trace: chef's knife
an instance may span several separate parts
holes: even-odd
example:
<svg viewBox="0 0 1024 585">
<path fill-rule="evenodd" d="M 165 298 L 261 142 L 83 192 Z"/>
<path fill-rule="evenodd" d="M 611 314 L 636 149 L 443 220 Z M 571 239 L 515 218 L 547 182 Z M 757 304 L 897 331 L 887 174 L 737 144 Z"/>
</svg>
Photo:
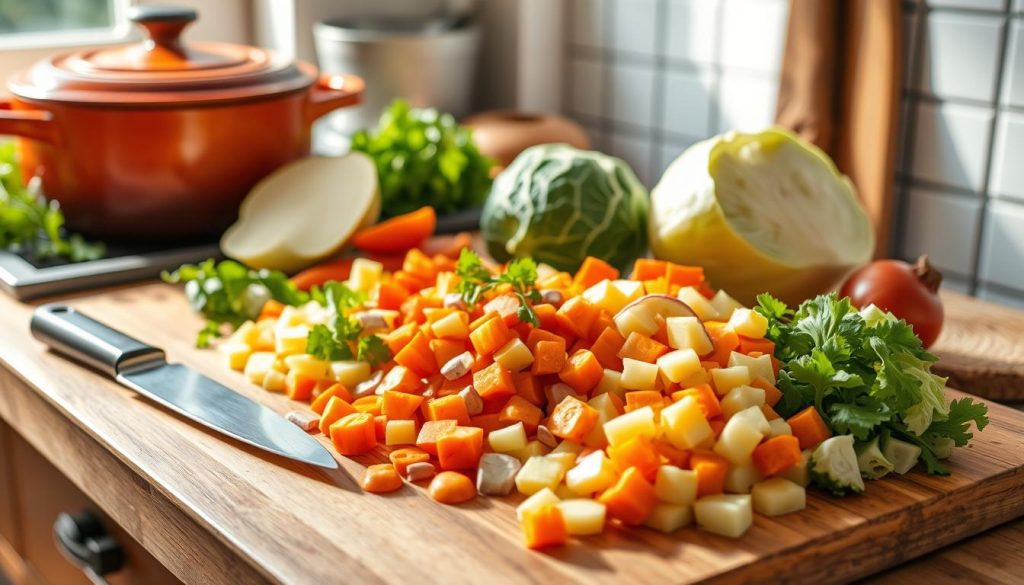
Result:
<svg viewBox="0 0 1024 585">
<path fill-rule="evenodd" d="M 30 327 L 33 335 L 57 351 L 106 373 L 123 385 L 182 415 L 214 430 L 259 448 L 292 459 L 331 469 L 338 468 L 337 462 L 323 446 L 304 431 L 273 411 L 180 364 L 167 364 L 163 350 L 150 346 L 94 320 L 70 307 L 57 304 L 39 306 L 33 314 Z"/>
</svg>

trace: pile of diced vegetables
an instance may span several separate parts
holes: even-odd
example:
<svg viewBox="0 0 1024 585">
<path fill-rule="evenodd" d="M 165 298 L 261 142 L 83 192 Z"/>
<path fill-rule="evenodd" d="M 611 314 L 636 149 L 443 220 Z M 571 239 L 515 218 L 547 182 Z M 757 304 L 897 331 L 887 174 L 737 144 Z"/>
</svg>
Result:
<svg viewBox="0 0 1024 585">
<path fill-rule="evenodd" d="M 774 342 L 765 338 L 776 317 L 743 307 L 705 282 L 702 270 L 657 260 L 639 259 L 628 279 L 603 261 L 588 257 L 575 276 L 519 259 L 503 267 L 489 265 L 467 249 L 457 260 L 412 249 L 393 273 L 374 260 L 356 259 L 346 282 L 330 282 L 313 290 L 309 301 L 293 307 L 271 299 L 264 304 L 257 320 L 244 322 L 220 347 L 230 366 L 261 387 L 310 403 L 311 413 L 289 415 L 296 423 L 329 436 L 339 454 L 353 457 L 384 447 L 392 463 L 368 466 L 361 485 L 369 492 L 389 492 L 407 482 L 429 482 L 430 496 L 451 505 L 482 495 L 502 497 L 516 491 L 527 496 L 516 510 L 529 548 L 561 544 L 570 536 L 601 533 L 608 521 L 672 532 L 695 521 L 705 531 L 738 538 L 751 526 L 753 512 L 771 516 L 802 510 L 810 477 L 839 493 L 863 491 L 862 467 L 876 460 L 903 474 L 917 463 L 922 448 L 891 436 L 858 455 L 852 434 L 834 436 L 818 408 L 810 404 L 784 420 L 775 409 L 782 397 Z"/>
</svg>

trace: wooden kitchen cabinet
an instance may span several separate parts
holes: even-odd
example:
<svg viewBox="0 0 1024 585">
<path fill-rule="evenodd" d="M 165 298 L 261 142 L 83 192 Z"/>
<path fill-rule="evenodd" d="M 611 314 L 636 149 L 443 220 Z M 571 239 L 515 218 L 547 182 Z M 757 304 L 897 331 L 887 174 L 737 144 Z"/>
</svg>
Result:
<svg viewBox="0 0 1024 585">
<path fill-rule="evenodd" d="M 110 583 L 117 585 L 153 585 L 176 584 L 180 582 L 136 541 L 101 511 L 94 503 L 23 439 L 3 423 L 0 447 L 0 498 L 5 498 L 8 506 L 4 508 L 0 521 L 4 536 L 23 560 L 29 571 L 45 585 L 89 585 L 91 581 L 80 568 L 64 557 L 58 549 L 54 539 L 53 528 L 56 518 L 63 512 L 76 513 L 86 510 L 95 513 L 124 550 L 125 561 L 122 570 L 107 576 Z"/>
</svg>

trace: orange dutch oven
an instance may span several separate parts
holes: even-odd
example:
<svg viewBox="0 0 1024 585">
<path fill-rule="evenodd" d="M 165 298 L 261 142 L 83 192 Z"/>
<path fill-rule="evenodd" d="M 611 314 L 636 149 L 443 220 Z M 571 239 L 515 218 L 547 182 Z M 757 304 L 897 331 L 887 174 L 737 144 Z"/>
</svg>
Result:
<svg viewBox="0 0 1024 585">
<path fill-rule="evenodd" d="M 44 194 L 60 202 L 70 228 L 95 237 L 114 239 L 197 238 L 217 235 L 235 219 L 239 204 L 254 184 L 279 166 L 309 154 L 312 121 L 333 110 L 358 103 L 365 85 L 361 79 L 350 75 L 319 75 L 315 67 L 259 48 L 223 43 L 181 43 L 181 31 L 198 16 L 194 10 L 171 7 L 139 6 L 130 15 L 149 35 L 142 43 L 63 54 L 39 62 L 7 81 L 12 98 L 0 102 L 0 134 L 17 134 L 23 176 L 40 176 Z"/>
</svg>

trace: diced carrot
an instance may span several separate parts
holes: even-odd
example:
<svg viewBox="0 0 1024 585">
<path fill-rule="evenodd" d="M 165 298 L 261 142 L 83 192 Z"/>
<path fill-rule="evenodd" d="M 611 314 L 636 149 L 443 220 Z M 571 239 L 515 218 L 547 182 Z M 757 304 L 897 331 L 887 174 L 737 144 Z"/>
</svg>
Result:
<svg viewBox="0 0 1024 585">
<path fill-rule="evenodd" d="M 499 421 L 508 424 L 513 424 L 517 422 L 523 422 L 527 434 L 532 434 L 536 429 L 544 415 L 543 411 L 537 406 L 531 403 L 519 395 L 515 395 L 510 398 L 499 414 Z"/>
<path fill-rule="evenodd" d="M 561 337 L 556 341 L 541 340 L 535 344 L 533 352 L 534 360 L 530 370 L 533 375 L 554 374 L 560 372 L 564 365 L 567 358 L 565 342 Z"/>
<path fill-rule="evenodd" d="M 334 423 L 329 428 L 331 439 L 337 451 L 343 455 L 360 455 L 373 449 L 377 445 L 373 415 L 363 412 L 358 412 L 347 415 Z"/>
<path fill-rule="evenodd" d="M 513 384 L 517 395 L 522 397 L 528 402 L 536 406 L 541 406 L 545 399 L 543 390 L 537 378 L 529 372 L 524 372 L 512 373 Z"/>
<path fill-rule="evenodd" d="M 431 279 L 418 276 L 402 270 L 397 270 L 391 275 L 391 279 L 397 284 L 408 290 L 415 295 L 419 291 L 430 286 Z M 421 311 L 424 305 L 423 303 L 424 299 L 419 296 L 413 296 L 403 302 L 402 309 L 403 313 L 412 313 L 418 318 L 422 315 Z M 407 305 L 411 300 L 412 304 Z"/>
<path fill-rule="evenodd" d="M 809 406 L 786 420 L 794 437 L 798 437 L 800 449 L 812 449 L 832 435 L 828 427 L 814 406 Z"/>
<path fill-rule="evenodd" d="M 636 468 L 649 481 L 653 481 L 662 462 L 660 454 L 655 448 L 651 439 L 642 435 L 638 435 L 618 445 L 607 447 L 608 458 L 613 462 L 620 472 L 624 472 L 630 468 Z"/>
<path fill-rule="evenodd" d="M 693 451 L 690 460 L 690 467 L 696 473 L 698 486 L 697 491 L 698 498 L 708 495 L 720 494 L 724 492 L 724 481 L 729 468 L 729 461 L 709 451 Z"/>
<path fill-rule="evenodd" d="M 473 374 L 474 374 L 488 367 L 494 363 L 493 354 L 481 355 L 477 354 L 475 357 L 470 369 Z"/>
<path fill-rule="evenodd" d="M 774 355 L 774 342 L 767 339 L 756 339 L 740 336 L 737 352 L 749 355 L 753 352 L 759 352 L 761 354 Z"/>
<path fill-rule="evenodd" d="M 611 370 L 621 371 L 623 366 L 622 361 L 618 356 L 626 341 L 615 326 L 608 326 L 600 333 L 593 343 L 590 349 L 603 367 Z"/>
<path fill-rule="evenodd" d="M 557 323 L 557 310 L 553 305 L 545 303 L 533 305 L 534 314 L 536 314 L 541 328 L 550 329 L 554 327 Z"/>
<path fill-rule="evenodd" d="M 436 446 L 440 467 L 447 470 L 464 469 L 476 469 L 483 451 L 483 431 L 479 428 L 467 426 L 459 426 L 437 440 Z"/>
<path fill-rule="evenodd" d="M 716 394 L 709 384 L 701 384 L 697 386 L 677 391 L 672 394 L 673 401 L 680 401 L 684 396 L 692 395 L 697 401 L 706 417 L 710 419 L 718 416 L 722 414 L 720 402 Z"/>
<path fill-rule="evenodd" d="M 579 338 L 568 350 L 568 354 L 572 354 L 582 350 L 590 350 L 590 345 L 585 338 Z"/>
<path fill-rule="evenodd" d="M 655 412 L 656 418 L 660 411 L 665 405 L 665 399 L 661 392 L 654 390 L 648 390 L 644 391 L 630 391 L 625 394 L 625 404 L 624 408 L 625 412 L 630 412 L 645 407 L 650 406 Z"/>
<path fill-rule="evenodd" d="M 767 404 L 761 405 L 761 409 L 766 419 L 767 420 L 772 421 L 770 420 L 781 418 L 781 416 L 776 412 L 772 406 Z"/>
<path fill-rule="evenodd" d="M 714 348 L 710 358 L 711 360 L 716 362 L 722 367 L 726 367 L 728 363 L 731 353 L 739 347 L 739 337 L 728 323 L 712 321 L 708 321 L 704 323 L 705 329 L 712 341 Z"/>
<path fill-rule="evenodd" d="M 614 316 L 608 311 L 602 308 L 600 309 L 587 334 L 586 339 L 591 342 L 595 341 L 608 327 L 615 327 Z"/>
<path fill-rule="evenodd" d="M 434 354 L 435 363 L 439 369 L 447 363 L 453 358 L 465 352 L 467 347 L 464 341 L 460 340 L 444 339 L 434 339 L 429 342 Z"/>
<path fill-rule="evenodd" d="M 406 420 L 411 419 L 423 401 L 423 397 L 419 395 L 395 391 L 386 391 L 382 393 L 382 414 L 392 420 Z"/>
<path fill-rule="evenodd" d="M 614 485 L 599 496 L 599 501 L 605 504 L 608 515 L 628 525 L 637 525 L 641 523 L 650 515 L 658 501 L 654 488 L 637 468 L 631 467 L 622 474 Z"/>
<path fill-rule="evenodd" d="M 562 337 L 556 334 L 541 328 L 534 328 L 524 342 L 527 347 L 533 352 L 535 352 L 537 344 L 542 341 L 555 342 L 560 342 L 565 346 L 565 339 Z"/>
<path fill-rule="evenodd" d="M 435 280 L 438 270 L 436 265 L 431 258 L 418 249 L 414 248 L 407 251 L 402 267 L 403 271 L 432 283 Z"/>
<path fill-rule="evenodd" d="M 375 493 L 388 493 L 393 492 L 401 488 L 403 484 L 402 478 L 392 464 L 388 463 L 386 464 L 375 464 L 367 467 L 360 482 L 362 489 L 368 492 Z"/>
<path fill-rule="evenodd" d="M 436 212 L 432 207 L 426 206 L 415 211 L 394 217 L 358 231 L 353 236 L 352 243 L 357 247 L 365 251 L 373 253 L 392 253 L 403 252 L 418 246 L 432 234 L 436 227 Z"/>
<path fill-rule="evenodd" d="M 539 508 L 525 511 L 523 515 L 522 526 L 526 547 L 532 549 L 540 549 L 545 547 L 562 545 L 566 543 L 568 539 L 567 527 L 561 510 L 555 504 L 547 504 Z"/>
<path fill-rule="evenodd" d="M 453 394 L 442 398 L 435 398 L 428 401 L 427 406 L 427 417 L 429 421 L 454 420 L 460 425 L 470 425 L 470 419 L 467 407 L 463 396 L 457 394 Z"/>
<path fill-rule="evenodd" d="M 329 428 L 333 423 L 350 414 L 358 411 L 348 402 L 337 396 L 331 397 L 321 415 L 320 422 L 320 429 L 323 434 L 329 435 Z"/>
<path fill-rule="evenodd" d="M 510 327 L 519 323 L 518 312 L 521 306 L 519 299 L 512 294 L 504 294 L 496 297 L 487 302 L 483 308 L 486 313 L 496 312 L 505 322 Z"/>
<path fill-rule="evenodd" d="M 719 419 L 710 419 L 708 422 L 710 427 L 711 427 L 714 438 L 717 440 L 721 433 L 724 428 L 726 421 Z"/>
<path fill-rule="evenodd" d="M 318 382 L 316 379 L 306 376 L 293 373 L 292 375 L 286 376 L 286 393 L 290 399 L 300 401 L 305 401 L 310 399 L 314 388 Z"/>
<path fill-rule="evenodd" d="M 686 468 L 689 464 L 691 455 L 690 451 L 678 448 L 664 440 L 655 440 L 653 443 L 654 448 L 661 457 L 664 462 L 670 465 L 682 468 Z"/>
<path fill-rule="evenodd" d="M 359 398 L 352 402 L 352 406 L 358 411 L 368 413 L 374 416 L 381 414 L 382 404 L 381 396 L 377 395 L 372 395 Z"/>
<path fill-rule="evenodd" d="M 598 384 L 603 376 L 604 369 L 593 353 L 588 350 L 581 350 L 574 353 L 569 357 L 559 375 L 560 379 L 575 390 L 579 394 L 587 394 Z"/>
<path fill-rule="evenodd" d="M 422 394 L 424 387 L 421 377 L 405 366 L 400 365 L 396 365 L 384 376 L 378 388 L 379 392 L 384 393 L 388 391 L 400 392 L 414 394 Z"/>
<path fill-rule="evenodd" d="M 672 263 L 667 263 L 665 275 L 669 284 L 679 287 L 696 286 L 704 281 L 704 272 L 702 267 L 685 266 Z"/>
<path fill-rule="evenodd" d="M 758 377 L 753 380 L 750 385 L 754 387 L 763 389 L 765 393 L 765 404 L 769 406 L 773 407 L 782 399 L 782 391 L 762 378 Z"/>
<path fill-rule="evenodd" d="M 572 332 L 577 337 L 586 337 L 590 331 L 592 325 L 599 313 L 599 308 L 582 297 L 576 296 L 563 303 L 556 313 L 556 318 L 560 326 Z"/>
<path fill-rule="evenodd" d="M 392 451 L 388 456 L 393 466 L 400 476 L 405 476 L 408 466 L 414 463 L 429 462 L 431 455 L 420 449 L 412 447 L 402 448 Z"/>
<path fill-rule="evenodd" d="M 602 260 L 594 257 L 588 256 L 584 260 L 573 279 L 573 284 L 579 286 L 584 289 L 588 288 L 604 280 L 614 280 L 618 278 L 620 274 L 618 270 Z"/>
<path fill-rule="evenodd" d="M 353 398 L 347 389 L 341 383 L 335 383 L 316 397 L 311 404 L 311 409 L 318 414 L 322 414 L 331 398 L 336 396 L 351 404 Z"/>
<path fill-rule="evenodd" d="M 476 352 L 481 355 L 489 355 L 504 345 L 512 339 L 512 335 L 507 325 L 503 319 L 499 318 L 492 318 L 471 331 L 470 336 L 470 340 Z"/>
<path fill-rule="evenodd" d="M 500 414 L 496 413 L 492 414 L 482 414 L 471 417 L 471 426 L 481 428 L 486 435 L 493 431 L 509 426 L 508 424 L 500 421 Z"/>
<path fill-rule="evenodd" d="M 457 309 L 450 307 L 442 307 L 438 308 L 425 308 L 424 311 L 425 320 L 427 324 L 432 324 L 449 315 L 456 312 Z M 468 326 L 468 315 L 464 312 L 459 312 L 466 317 L 464 321 Z"/>
<path fill-rule="evenodd" d="M 381 309 L 390 310 L 399 310 L 403 302 L 410 294 L 406 288 L 396 282 L 384 281 L 379 284 L 377 295 L 377 307 Z"/>
<path fill-rule="evenodd" d="M 463 249 L 469 247 L 473 244 L 473 236 L 468 232 L 460 232 L 453 235 L 436 235 L 428 239 L 420 246 L 421 250 L 435 258 L 435 262 L 438 255 L 443 256 L 454 262 L 458 257 Z M 454 268 L 447 268 L 446 270 L 454 270 Z"/>
<path fill-rule="evenodd" d="M 598 423 L 599 417 L 598 411 L 586 403 L 571 396 L 567 396 L 555 406 L 547 422 L 547 427 L 555 436 L 580 443 L 594 427 Z"/>
<path fill-rule="evenodd" d="M 666 274 L 667 268 L 667 264 L 665 261 L 645 258 L 639 258 L 635 263 L 630 278 L 632 280 L 644 281 L 658 278 Z"/>
<path fill-rule="evenodd" d="M 326 262 L 308 268 L 294 275 L 290 280 L 300 290 L 309 291 L 315 286 L 320 286 L 330 281 L 342 282 L 349 278 L 353 261 L 352 257 Z"/>
<path fill-rule="evenodd" d="M 453 471 L 442 471 L 432 478 L 427 491 L 433 500 L 446 504 L 459 504 L 474 499 L 477 492 L 475 484 L 466 475 Z"/>
<path fill-rule="evenodd" d="M 261 309 L 257 320 L 261 320 L 271 318 L 276 319 L 281 315 L 285 306 L 284 304 L 273 299 L 268 299 L 263 305 Z"/>
<path fill-rule="evenodd" d="M 637 332 L 633 331 L 626 339 L 624 344 L 616 356 L 622 359 L 629 358 L 648 363 L 655 363 L 657 359 L 669 351 L 669 347 Z"/>
<path fill-rule="evenodd" d="M 436 421 L 428 421 L 424 422 L 416 440 L 416 446 L 424 451 L 433 455 L 437 455 L 436 444 L 437 440 L 449 433 L 458 426 L 458 422 L 454 420 L 440 420 Z"/>
<path fill-rule="evenodd" d="M 752 454 L 752 461 L 762 475 L 766 477 L 773 475 L 802 463 L 802 454 L 799 440 L 796 436 L 781 435 L 766 440 L 755 448 Z"/>
<path fill-rule="evenodd" d="M 388 417 L 384 415 L 378 415 L 374 417 L 374 422 L 375 436 L 378 443 L 383 443 L 386 439 L 386 430 L 388 421 Z"/>
<path fill-rule="evenodd" d="M 386 344 L 393 355 L 397 353 L 410 343 L 415 335 L 419 332 L 419 327 L 415 322 L 406 323 L 387 334 L 384 338 Z"/>
<path fill-rule="evenodd" d="M 501 317 L 496 313 L 489 313 L 485 312 L 470 323 L 469 328 L 472 331 L 478 328 L 489 320 Z"/>
<path fill-rule="evenodd" d="M 433 352 L 430 347 L 429 342 L 422 332 L 418 332 L 407 345 L 394 355 L 394 361 L 399 364 L 405 366 L 420 376 L 429 376 L 438 373 L 438 369 Z"/>
<path fill-rule="evenodd" d="M 494 363 L 474 373 L 473 378 L 473 385 L 478 394 L 486 400 L 505 400 L 516 393 L 511 373 L 508 369 L 498 363 Z"/>
</svg>

